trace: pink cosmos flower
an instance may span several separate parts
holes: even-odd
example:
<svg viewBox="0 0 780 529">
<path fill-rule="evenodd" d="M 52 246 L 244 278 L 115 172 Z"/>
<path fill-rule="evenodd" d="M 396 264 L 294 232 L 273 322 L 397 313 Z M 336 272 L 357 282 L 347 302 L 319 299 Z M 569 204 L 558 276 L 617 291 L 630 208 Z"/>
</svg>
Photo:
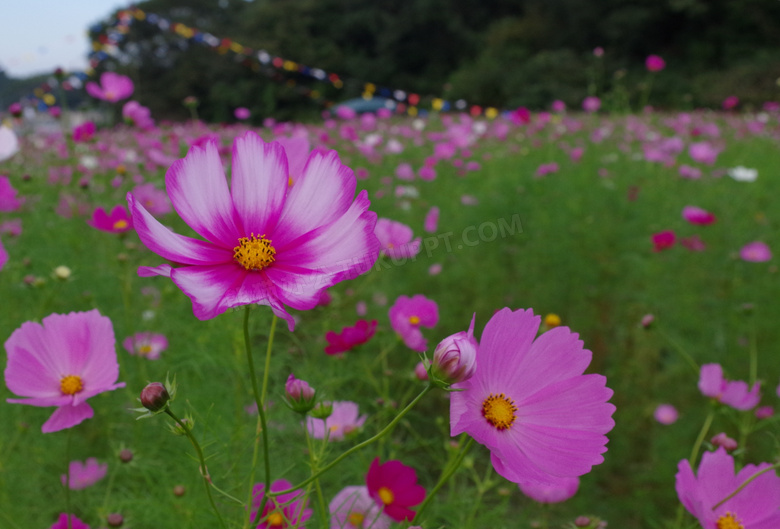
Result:
<svg viewBox="0 0 780 529">
<path fill-rule="evenodd" d="M 399 222 L 384 218 L 379 218 L 376 223 L 375 231 L 374 232 L 379 241 L 383 253 L 392 259 L 396 259 L 411 258 L 418 254 L 421 248 L 421 238 L 419 237 L 413 240 L 413 230 L 408 226 Z"/>
<path fill-rule="evenodd" d="M 653 234 L 651 238 L 654 247 L 653 250 L 654 252 L 658 252 L 662 251 L 671 247 L 675 244 L 676 238 L 674 231 L 668 230 Z"/>
<path fill-rule="evenodd" d="M 153 129 L 155 125 L 154 120 L 151 116 L 151 111 L 136 101 L 132 100 L 124 104 L 122 111 L 122 115 L 126 122 L 135 126 L 142 130 L 148 130 Z"/>
<path fill-rule="evenodd" d="M 698 168 L 690 166 L 684 164 L 679 167 L 678 174 L 683 178 L 693 179 L 697 179 L 701 178 L 702 174 L 701 170 Z"/>
<path fill-rule="evenodd" d="M 114 233 L 122 233 L 133 229 L 132 220 L 124 206 L 118 205 L 112 209 L 111 214 L 107 214 L 103 208 L 96 208 L 91 219 L 86 223 L 99 230 Z"/>
<path fill-rule="evenodd" d="M 588 96 L 583 100 L 582 107 L 584 111 L 588 113 L 592 113 L 598 111 L 601 105 L 601 101 L 598 97 L 592 96 Z"/>
<path fill-rule="evenodd" d="M 780 527 L 780 479 L 774 471 L 766 472 L 754 479 L 735 495 L 716 507 L 721 501 L 734 492 L 749 478 L 761 471 L 771 467 L 771 463 L 747 464 L 736 474 L 733 458 L 722 447 L 713 452 L 705 452 L 700 462 L 697 475 L 695 475 L 688 460 L 679 461 L 675 488 L 681 502 L 690 513 L 695 516 L 703 528 L 710 529 L 767 529 Z"/>
<path fill-rule="evenodd" d="M 377 324 L 377 319 L 370 322 L 361 319 L 357 321 L 355 325 L 351 327 L 344 327 L 341 332 L 337 334 L 333 331 L 326 332 L 326 339 L 329 345 L 325 349 L 325 354 L 332 355 L 343 353 L 350 350 L 358 345 L 365 343 L 372 338 L 376 330 Z"/>
<path fill-rule="evenodd" d="M 691 224 L 700 225 L 708 225 L 714 223 L 716 219 L 715 215 L 703 209 L 693 206 L 688 205 L 683 208 L 682 213 L 682 217 Z"/>
<path fill-rule="evenodd" d="M 698 387 L 702 394 L 738 410 L 749 410 L 757 406 L 760 400 L 760 382 L 756 382 L 749 390 L 748 385 L 745 381 L 730 381 L 724 378 L 722 368 L 718 363 L 703 364 L 700 369 L 700 376 Z"/>
<path fill-rule="evenodd" d="M 394 521 L 383 513 L 381 508 L 371 497 L 366 486 L 348 486 L 340 491 L 329 504 L 330 522 L 330 529 L 388 529 Z"/>
<path fill-rule="evenodd" d="M 42 432 L 48 433 L 72 427 L 93 416 L 93 411 L 86 400 L 94 395 L 126 386 L 124 382 L 117 383 L 119 368 L 116 358 L 114 333 L 110 319 L 101 315 L 96 309 L 88 312 L 73 312 L 65 315 L 52 314 L 42 319 L 42 323 L 26 322 L 13 332 L 5 344 L 8 361 L 4 374 L 7 388 L 24 399 L 8 399 L 8 402 L 44 407 L 57 406 L 57 411 L 42 425 Z"/>
<path fill-rule="evenodd" d="M 126 338 L 123 342 L 123 347 L 127 350 L 129 354 L 141 356 L 151 360 L 157 360 L 161 352 L 168 348 L 168 341 L 166 335 L 148 332 L 140 332 Z"/>
<path fill-rule="evenodd" d="M 405 162 L 399 164 L 396 168 L 395 173 L 396 177 L 402 180 L 413 180 L 415 176 L 414 171 L 410 164 Z"/>
<path fill-rule="evenodd" d="M 565 326 L 556 327 L 536 337 L 542 320 L 530 310 L 513 311 L 505 307 L 493 315 L 482 333 L 474 376 L 452 387 L 461 390 L 450 394 L 450 421 L 452 437 L 465 432 L 490 450 L 492 464 L 499 474 L 512 482 L 563 485 L 566 478 L 581 476 L 603 461 L 607 440 L 606 434 L 615 426 L 612 417 L 616 407 L 607 402 L 614 392 L 605 386 L 606 377 L 596 374 L 582 374 L 591 362 L 592 353 L 583 348 L 583 342 Z"/>
<path fill-rule="evenodd" d="M 82 143 L 90 141 L 93 138 L 96 131 L 96 127 L 95 123 L 91 121 L 86 122 L 73 128 L 72 137 L 73 141 L 77 143 Z"/>
<path fill-rule="evenodd" d="M 17 192 L 12 186 L 8 177 L 4 175 L 0 175 L 0 211 L 5 212 L 10 212 L 18 210 L 21 207 L 22 203 L 17 197 Z"/>
<path fill-rule="evenodd" d="M 304 529 L 306 521 L 310 518 L 312 513 L 311 509 L 306 508 L 307 504 L 303 490 L 297 490 L 293 492 L 269 498 L 264 507 L 262 513 L 258 512 L 263 501 L 265 489 L 265 483 L 256 483 L 253 489 L 252 510 L 250 516 L 251 521 L 257 529 L 282 529 L 291 528 Z M 270 491 L 275 492 L 289 489 L 294 485 L 286 480 L 280 478 L 271 484 Z"/>
<path fill-rule="evenodd" d="M 713 165 L 715 162 L 720 150 L 712 145 L 707 141 L 701 142 L 691 143 L 688 150 L 690 157 L 697 162 L 709 165 Z"/>
<path fill-rule="evenodd" d="M 307 427 L 311 436 L 316 439 L 325 439 L 327 435 L 328 441 L 341 441 L 349 434 L 362 427 L 366 420 L 367 415 L 359 415 L 359 408 L 357 403 L 349 401 L 335 401 L 331 403 L 333 408 L 332 414 L 325 420 L 307 417 Z"/>
<path fill-rule="evenodd" d="M 754 414 L 758 420 L 769 418 L 774 414 L 774 409 L 770 406 L 759 406 L 754 412 Z"/>
<path fill-rule="evenodd" d="M 566 103 L 560 100 L 555 100 L 551 105 L 552 112 L 561 113 L 566 111 Z"/>
<path fill-rule="evenodd" d="M 420 327 L 433 328 L 438 322 L 438 307 L 435 301 L 431 300 L 419 293 L 411 298 L 401 295 L 389 310 L 389 319 L 394 330 L 409 348 L 415 351 L 424 352 L 427 347 L 427 340 L 423 337 Z"/>
<path fill-rule="evenodd" d="M 13 130 L 8 127 L 0 125 L 0 161 L 3 161 L 11 157 L 19 151 L 19 142 Z"/>
<path fill-rule="evenodd" d="M 372 462 L 366 477 L 366 485 L 369 493 L 377 505 L 383 508 L 384 514 L 396 521 L 412 520 L 416 514 L 409 507 L 419 504 L 425 499 L 426 493 L 425 489 L 417 483 L 417 477 L 414 469 L 403 464 L 397 460 L 392 460 L 380 465 L 378 456 Z"/>
<path fill-rule="evenodd" d="M 437 230 L 440 211 L 437 206 L 432 206 L 426 215 L 424 221 L 424 229 L 426 232 L 433 233 Z"/>
<path fill-rule="evenodd" d="M 49 529 L 90 529 L 90 526 L 82 521 L 74 515 L 72 514 L 61 513 L 57 521 Z"/>
<path fill-rule="evenodd" d="M 772 256 L 771 250 L 765 243 L 758 241 L 754 241 L 743 246 L 740 250 L 740 258 L 745 261 L 752 262 L 765 262 L 771 260 Z"/>
<path fill-rule="evenodd" d="M 294 330 L 294 320 L 284 306 L 307 311 L 316 306 L 324 290 L 340 281 L 353 278 L 371 267 L 378 256 L 380 245 L 374 233 L 376 214 L 368 210 L 369 203 L 365 189 L 355 198 L 356 180 L 352 171 L 341 163 L 335 151 L 312 151 L 300 176 L 290 188 L 288 164 L 284 149 L 279 143 L 265 143 L 256 133 L 249 131 L 234 140 L 231 186 L 229 190 L 215 142 L 209 142 L 203 147 L 192 147 L 186 157 L 175 162 L 166 173 L 167 191 L 176 211 L 205 241 L 175 234 L 153 218 L 132 194 L 127 194 L 134 225 L 142 242 L 154 252 L 180 266 L 174 268 L 169 264 L 138 268 L 141 276 L 163 275 L 170 278 L 192 301 L 195 316 L 200 320 L 210 319 L 232 307 L 253 303 L 270 306 L 276 315 L 287 320 L 289 329 Z"/>
<path fill-rule="evenodd" d="M 556 173 L 559 169 L 559 165 L 555 162 L 541 164 L 537 169 L 535 173 L 535 177 L 540 178 L 545 176 L 548 174 Z"/>
<path fill-rule="evenodd" d="M 61 475 L 61 481 L 64 487 L 66 485 L 72 490 L 80 490 L 89 487 L 104 478 L 107 473 L 108 468 L 108 464 L 100 464 L 96 458 L 88 458 L 85 462 L 77 461 L 70 461 L 68 475 Z"/>
<path fill-rule="evenodd" d="M 691 251 L 700 252 L 706 250 L 706 245 L 702 239 L 697 235 L 693 235 L 693 236 L 682 238 L 680 242 L 682 246 Z"/>
<path fill-rule="evenodd" d="M 251 113 L 249 109 L 245 107 L 237 107 L 234 111 L 234 115 L 236 119 L 240 120 L 244 120 L 248 119 L 251 115 Z"/>
<path fill-rule="evenodd" d="M 564 502 L 574 496 L 578 490 L 580 482 L 579 477 L 562 478 L 559 483 L 555 484 L 523 483 L 519 483 L 519 488 L 523 494 L 540 503 L 548 504 Z"/>
<path fill-rule="evenodd" d="M 663 70 L 665 67 L 665 63 L 664 59 L 657 55 L 649 55 L 645 61 L 646 69 L 651 72 L 657 72 Z"/>
<path fill-rule="evenodd" d="M 132 80 L 128 77 L 112 72 L 104 72 L 100 78 L 100 85 L 94 82 L 88 82 L 85 87 L 87 93 L 92 97 L 110 102 L 116 102 L 131 96 L 134 90 L 134 86 Z"/>
<path fill-rule="evenodd" d="M 715 435 L 710 441 L 711 444 L 717 447 L 723 447 L 726 451 L 731 451 L 735 450 L 738 446 L 737 441 L 727 436 L 725 432 L 720 433 Z"/>
<path fill-rule="evenodd" d="M 730 110 L 736 107 L 739 103 L 739 98 L 736 96 L 731 96 L 726 97 L 722 103 L 722 108 L 725 110 Z"/>
<path fill-rule="evenodd" d="M 659 404 L 653 414 L 656 421 L 664 425 L 670 425 L 676 422 L 678 418 L 678 412 L 674 406 L 670 404 Z"/>
<path fill-rule="evenodd" d="M 157 188 L 153 183 L 144 183 L 136 186 L 131 192 L 138 202 L 141 203 L 148 212 L 154 215 L 165 215 L 171 211 L 171 204 L 166 192 Z"/>
</svg>

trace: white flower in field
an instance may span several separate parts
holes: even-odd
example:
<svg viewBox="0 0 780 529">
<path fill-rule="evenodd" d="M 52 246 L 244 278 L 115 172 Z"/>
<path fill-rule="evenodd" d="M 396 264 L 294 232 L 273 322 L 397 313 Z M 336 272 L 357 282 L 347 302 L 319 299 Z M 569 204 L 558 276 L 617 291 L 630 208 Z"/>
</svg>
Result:
<svg viewBox="0 0 780 529">
<path fill-rule="evenodd" d="M 744 182 L 752 182 L 756 180 L 758 175 L 758 171 L 756 169 L 752 169 L 741 166 L 737 166 L 728 170 L 728 173 L 730 177 L 737 181 Z"/>
<path fill-rule="evenodd" d="M 421 131 L 426 127 L 426 123 L 423 119 L 417 118 L 412 123 L 412 127 L 414 130 Z"/>
<path fill-rule="evenodd" d="M 15 134 L 11 128 L 4 126 L 0 126 L 0 161 L 8 159 L 19 151 L 19 143 Z"/>
<path fill-rule="evenodd" d="M 85 168 L 91 170 L 98 168 L 98 160 L 96 156 L 90 155 L 85 155 L 80 158 L 79 163 Z"/>
</svg>

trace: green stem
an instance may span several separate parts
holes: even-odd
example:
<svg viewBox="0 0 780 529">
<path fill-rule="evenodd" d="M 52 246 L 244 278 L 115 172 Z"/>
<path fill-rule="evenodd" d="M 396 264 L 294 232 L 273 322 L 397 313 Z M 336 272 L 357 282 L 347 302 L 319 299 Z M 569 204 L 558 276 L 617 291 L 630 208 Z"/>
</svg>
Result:
<svg viewBox="0 0 780 529">
<path fill-rule="evenodd" d="M 326 507 L 319 479 L 315 479 L 314 484 L 318 499 L 318 505 L 322 522 L 322 527 L 327 527 L 328 511 Z M 316 473 L 318 469 L 318 457 L 314 453 L 308 426 L 304 419 L 304 429 L 307 446 L 309 453 L 312 474 Z"/>
<path fill-rule="evenodd" d="M 684 348 L 681 346 L 667 334 L 659 329 L 657 332 L 672 345 L 681 357 L 690 365 L 697 375 L 699 374 L 700 368 L 690 355 L 686 352 Z"/>
<path fill-rule="evenodd" d="M 713 511 L 719 507 L 737 494 L 756 478 L 765 473 L 769 471 L 780 467 L 780 463 L 776 463 L 776 464 L 761 470 L 751 476 L 744 481 L 736 490 L 714 505 L 712 508 Z"/>
<path fill-rule="evenodd" d="M 757 366 L 758 362 L 757 343 L 757 335 L 755 318 L 751 319 L 749 355 L 750 369 L 750 387 L 757 381 Z"/>
<path fill-rule="evenodd" d="M 327 465 L 300 483 L 286 490 L 274 492 L 269 492 L 269 495 L 273 497 L 293 492 L 313 481 L 336 465 L 351 454 L 367 446 L 380 439 L 390 432 L 393 428 L 422 398 L 426 394 L 436 386 L 428 385 L 423 389 L 421 393 L 400 412 L 387 426 L 374 436 L 354 446 L 343 453 Z"/>
<path fill-rule="evenodd" d="M 474 441 L 473 438 L 469 437 L 465 445 L 457 455 L 455 459 L 443 470 L 438 482 L 437 483 L 426 497 L 418 509 L 412 521 L 412 523 L 418 520 L 434 496 L 441 488 L 452 476 L 457 470 L 465 457 L 473 445 Z"/>
<path fill-rule="evenodd" d="M 714 409 L 710 409 L 708 414 L 696 440 L 689 460 L 691 467 L 695 467 L 697 458 L 698 458 L 698 453 L 710 427 L 714 418 Z"/>
<path fill-rule="evenodd" d="M 204 480 L 204 483 L 209 501 L 219 521 L 220 525 L 223 529 L 226 529 L 225 524 L 217 508 L 211 493 L 211 481 L 202 451 L 197 441 L 191 432 L 190 427 L 173 414 L 169 407 L 166 407 L 165 412 L 167 414 L 179 425 L 195 449 L 197 454 L 200 466 L 199 470 Z"/>
</svg>

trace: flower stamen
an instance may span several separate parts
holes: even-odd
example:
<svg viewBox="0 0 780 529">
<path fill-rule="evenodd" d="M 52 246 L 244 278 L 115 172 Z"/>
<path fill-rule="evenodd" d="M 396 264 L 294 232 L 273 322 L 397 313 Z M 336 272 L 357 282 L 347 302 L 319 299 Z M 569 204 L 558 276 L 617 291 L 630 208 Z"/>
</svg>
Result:
<svg viewBox="0 0 780 529">
<path fill-rule="evenodd" d="M 392 491 L 386 487 L 379 487 L 378 494 L 383 504 L 388 505 L 392 504 L 394 501 L 394 495 Z"/>
<path fill-rule="evenodd" d="M 61 392 L 65 395 L 73 395 L 83 390 L 83 383 L 81 378 L 77 375 L 68 375 L 61 378 L 61 382 L 60 386 Z"/>
<path fill-rule="evenodd" d="M 357 512 L 353 512 L 349 514 L 347 519 L 349 524 L 354 527 L 361 528 L 365 517 L 363 513 Z"/>
<path fill-rule="evenodd" d="M 500 394 L 491 394 L 483 401 L 482 410 L 482 415 L 492 426 L 501 431 L 505 430 L 511 427 L 516 418 L 516 414 L 517 408 L 512 400 L 502 393 Z"/>
<path fill-rule="evenodd" d="M 717 529 L 745 529 L 745 526 L 737 519 L 736 515 L 728 511 L 726 514 L 719 517 L 716 522 Z"/>
<path fill-rule="evenodd" d="M 420 323 L 420 319 L 418 316 L 414 315 L 413 315 L 408 318 L 410 323 L 413 325 L 419 325 Z"/>
<path fill-rule="evenodd" d="M 247 270 L 259 271 L 267 267 L 275 261 L 276 250 L 271 244 L 271 240 L 266 239 L 264 234 L 259 239 L 253 234 L 249 237 L 243 237 L 239 239 L 239 245 L 234 248 L 234 259 Z"/>
</svg>

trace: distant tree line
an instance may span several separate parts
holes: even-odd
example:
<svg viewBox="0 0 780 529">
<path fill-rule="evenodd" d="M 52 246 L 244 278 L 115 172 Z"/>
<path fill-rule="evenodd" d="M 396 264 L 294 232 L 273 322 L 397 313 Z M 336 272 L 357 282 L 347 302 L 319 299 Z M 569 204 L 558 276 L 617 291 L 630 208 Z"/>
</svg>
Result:
<svg viewBox="0 0 780 529">
<path fill-rule="evenodd" d="M 577 107 L 586 95 L 598 95 L 614 108 L 637 110 L 645 100 L 656 107 L 682 109 L 704 106 L 718 107 L 725 97 L 736 94 L 745 106 L 780 99 L 780 2 L 763 0 L 234 0 L 148 0 L 136 4 L 142 10 L 294 61 L 338 73 L 346 81 L 342 88 L 258 64 L 254 58 L 219 51 L 143 22 L 135 22 L 119 46 L 119 56 L 102 61 L 98 70 L 111 69 L 131 76 L 137 84 L 136 98 L 160 118 L 181 119 L 189 115 L 181 100 L 191 95 L 199 99 L 199 117 L 209 121 L 231 121 L 235 107 L 247 106 L 257 120 L 267 116 L 299 119 L 319 114 L 323 106 L 301 95 L 301 87 L 318 90 L 322 100 L 337 101 L 359 96 L 366 82 L 432 96 L 504 108 L 547 108 L 555 98 Z M 643 63 L 650 53 L 665 58 L 667 69 L 651 77 Z M 602 47 L 604 55 L 596 58 L 592 50 Z M 103 24 L 111 26 L 113 14 Z"/>
</svg>

